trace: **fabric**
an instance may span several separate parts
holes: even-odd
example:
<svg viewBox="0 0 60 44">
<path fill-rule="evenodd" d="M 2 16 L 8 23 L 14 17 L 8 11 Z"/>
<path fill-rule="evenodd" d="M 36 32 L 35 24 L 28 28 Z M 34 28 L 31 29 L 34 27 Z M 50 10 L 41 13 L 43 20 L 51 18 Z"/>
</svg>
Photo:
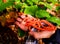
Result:
<svg viewBox="0 0 60 44">
<path fill-rule="evenodd" d="M 43 39 L 43 42 L 45 42 L 45 44 L 60 44 L 60 29 L 57 29 L 55 33 L 56 34 L 54 34 L 49 38 L 47 39 Z"/>
</svg>

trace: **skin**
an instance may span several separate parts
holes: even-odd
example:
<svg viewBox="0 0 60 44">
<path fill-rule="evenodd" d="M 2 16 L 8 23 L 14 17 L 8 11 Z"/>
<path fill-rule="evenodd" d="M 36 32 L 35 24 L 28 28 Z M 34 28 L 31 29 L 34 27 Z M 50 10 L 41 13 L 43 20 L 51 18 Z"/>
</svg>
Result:
<svg viewBox="0 0 60 44">
<path fill-rule="evenodd" d="M 35 38 L 38 39 L 47 38 L 51 38 L 49 37 L 55 33 L 55 31 L 47 31 L 35 32 L 30 31 L 29 34 Z M 26 23 L 19 18 L 17 18 L 17 21 L 15 23 L 16 25 L 22 29 L 22 30 L 27 31 L 29 29 L 23 24 Z M 22 22 L 23 22 L 23 23 L 22 24 Z"/>
</svg>

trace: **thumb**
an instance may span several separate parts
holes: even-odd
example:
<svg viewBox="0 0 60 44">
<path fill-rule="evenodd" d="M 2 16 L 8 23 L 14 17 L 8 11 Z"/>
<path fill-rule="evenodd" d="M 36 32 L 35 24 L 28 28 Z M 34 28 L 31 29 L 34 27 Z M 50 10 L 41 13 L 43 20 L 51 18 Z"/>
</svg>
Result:
<svg viewBox="0 0 60 44">
<path fill-rule="evenodd" d="M 30 32 L 28 33 L 36 39 L 40 39 L 40 34 L 37 32 Z"/>
</svg>

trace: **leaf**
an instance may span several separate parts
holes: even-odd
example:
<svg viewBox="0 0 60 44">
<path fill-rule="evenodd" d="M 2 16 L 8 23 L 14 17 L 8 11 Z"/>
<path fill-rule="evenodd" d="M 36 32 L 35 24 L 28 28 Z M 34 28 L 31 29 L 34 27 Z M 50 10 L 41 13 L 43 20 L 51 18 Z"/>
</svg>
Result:
<svg viewBox="0 0 60 44">
<path fill-rule="evenodd" d="M 27 7 L 27 4 L 25 3 L 20 3 L 22 2 L 16 4 L 13 6 L 17 9 L 19 9 L 20 7 L 21 10 L 26 7 Z"/>
<path fill-rule="evenodd" d="M 35 4 L 34 6 L 29 6 L 25 8 L 24 12 L 25 14 L 29 14 L 33 16 L 34 16 L 34 15 L 38 8 Z"/>
<path fill-rule="evenodd" d="M 40 10 L 36 12 L 36 17 L 41 18 L 46 17 L 50 17 L 49 13 L 44 10 Z"/>
<path fill-rule="evenodd" d="M 20 3 L 20 0 L 15 0 L 16 3 Z"/>
<path fill-rule="evenodd" d="M 27 0 L 28 4 L 30 4 L 32 7 L 33 3 L 32 0 Z"/>
<path fill-rule="evenodd" d="M 22 8 L 28 7 L 29 6 L 25 3 L 22 3 Z"/>
<path fill-rule="evenodd" d="M 37 3 L 40 1 L 38 0 L 32 0 L 32 2 Z"/>
<path fill-rule="evenodd" d="M 39 2 L 39 4 L 41 4 L 45 6 L 49 9 L 52 9 L 53 5 L 51 6 L 49 3 L 45 2 Z"/>
<path fill-rule="evenodd" d="M 47 0 L 47 2 L 51 2 L 55 4 L 56 3 L 58 3 L 58 0 L 52 0 L 54 1 L 50 0 Z"/>
<path fill-rule="evenodd" d="M 60 10 L 60 6 L 57 6 L 56 9 L 56 11 Z"/>
<path fill-rule="evenodd" d="M 22 7 L 22 3 L 17 3 L 19 4 L 15 4 L 14 7 L 17 9 Z"/>
<path fill-rule="evenodd" d="M 4 1 L 0 0 L 0 5 L 3 3 L 3 2 Z"/>
<path fill-rule="evenodd" d="M 12 2 L 8 2 L 6 3 L 2 3 L 0 6 L 0 11 L 2 11 L 8 7 L 11 6 L 13 6 L 14 3 Z"/>
<path fill-rule="evenodd" d="M 60 25 L 60 18 L 56 17 L 51 17 L 46 19 L 49 21 L 55 23 L 58 25 Z"/>
<path fill-rule="evenodd" d="M 25 34 L 25 32 L 19 28 L 18 29 L 18 36 L 23 37 Z"/>
</svg>

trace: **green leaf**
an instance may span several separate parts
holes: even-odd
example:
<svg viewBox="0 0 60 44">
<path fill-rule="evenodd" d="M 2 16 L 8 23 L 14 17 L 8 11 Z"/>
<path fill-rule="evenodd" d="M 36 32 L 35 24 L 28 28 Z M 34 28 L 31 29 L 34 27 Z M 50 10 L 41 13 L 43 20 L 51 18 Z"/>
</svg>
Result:
<svg viewBox="0 0 60 44">
<path fill-rule="evenodd" d="M 28 4 L 30 4 L 32 7 L 33 3 L 32 0 L 27 0 Z"/>
<path fill-rule="evenodd" d="M 25 3 L 22 3 L 22 7 L 24 8 L 29 6 Z"/>
<path fill-rule="evenodd" d="M 4 1 L 0 0 L 0 5 L 3 3 L 3 2 Z"/>
<path fill-rule="evenodd" d="M 36 12 L 36 17 L 41 18 L 46 17 L 50 17 L 49 13 L 44 10 L 40 10 Z"/>
<path fill-rule="evenodd" d="M 8 2 L 6 3 L 2 3 L 0 6 L 0 11 L 2 11 L 8 7 L 11 6 L 13 6 L 14 3 L 12 2 Z"/>
<path fill-rule="evenodd" d="M 31 1 L 37 4 L 39 1 L 40 0 L 33 0 Z"/>
<path fill-rule="evenodd" d="M 23 4 L 21 3 L 17 3 L 19 4 L 15 4 L 14 6 L 16 9 L 21 8 Z"/>
<path fill-rule="evenodd" d="M 14 7 L 18 9 L 19 8 L 23 9 L 23 8 L 27 7 L 27 4 L 25 3 L 20 3 L 22 2 L 15 4 Z"/>
<path fill-rule="evenodd" d="M 58 25 L 60 25 L 60 18 L 56 17 L 51 17 L 46 19 L 49 21 L 55 23 Z"/>
<path fill-rule="evenodd" d="M 50 3 L 44 2 L 39 2 L 39 4 L 41 4 L 45 6 L 50 9 L 52 9 L 53 5 L 48 4 Z"/>
<path fill-rule="evenodd" d="M 25 34 L 25 32 L 19 28 L 18 29 L 18 36 L 23 37 Z"/>
<path fill-rule="evenodd" d="M 15 0 L 15 3 L 20 3 L 20 0 Z"/>
<path fill-rule="evenodd" d="M 58 0 L 52 0 L 54 1 L 50 0 L 47 0 L 47 2 L 51 2 L 55 4 L 56 3 L 58 3 Z"/>
<path fill-rule="evenodd" d="M 29 6 L 25 8 L 24 12 L 25 14 L 29 14 L 33 16 L 34 16 L 34 15 L 38 8 L 35 4 L 34 6 Z"/>
<path fill-rule="evenodd" d="M 57 6 L 56 9 L 56 11 L 60 10 L 60 6 Z"/>
</svg>

